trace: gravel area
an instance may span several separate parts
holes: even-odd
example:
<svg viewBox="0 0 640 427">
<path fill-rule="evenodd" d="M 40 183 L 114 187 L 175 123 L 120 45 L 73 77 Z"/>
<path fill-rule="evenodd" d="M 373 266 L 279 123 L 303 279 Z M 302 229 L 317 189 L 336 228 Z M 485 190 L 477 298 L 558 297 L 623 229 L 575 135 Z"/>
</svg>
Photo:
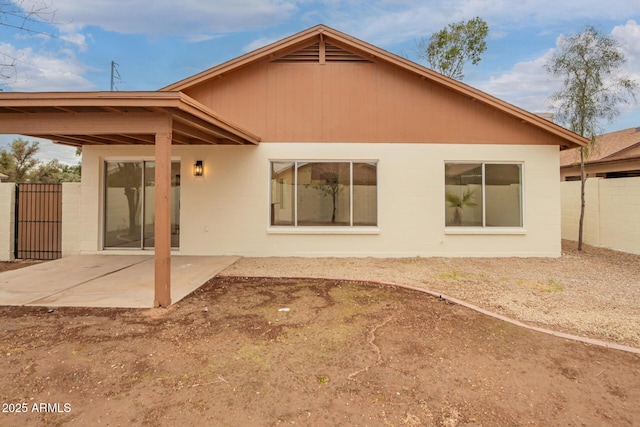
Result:
<svg viewBox="0 0 640 427">
<path fill-rule="evenodd" d="M 446 295 L 525 323 L 559 331 L 640 348 L 640 255 L 631 254 L 586 246 L 584 252 L 577 251 L 575 242 L 563 241 L 563 256 L 555 259 L 539 258 L 412 258 L 389 259 L 369 258 L 243 258 L 222 272 L 226 276 L 273 277 L 308 277 L 368 280 L 410 285 Z"/>
</svg>

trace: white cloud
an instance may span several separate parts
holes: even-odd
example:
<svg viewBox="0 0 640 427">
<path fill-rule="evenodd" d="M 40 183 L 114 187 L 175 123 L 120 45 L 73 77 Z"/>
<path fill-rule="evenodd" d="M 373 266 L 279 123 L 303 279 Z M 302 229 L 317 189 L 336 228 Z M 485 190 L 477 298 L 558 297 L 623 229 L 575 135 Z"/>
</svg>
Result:
<svg viewBox="0 0 640 427">
<path fill-rule="evenodd" d="M 550 107 L 548 99 L 553 92 L 559 88 L 560 82 L 551 80 L 544 67 L 547 60 L 554 49 L 551 49 L 542 55 L 532 60 L 519 62 L 506 72 L 491 76 L 487 81 L 471 82 L 472 85 L 488 93 L 527 110 L 537 112 L 548 111 Z M 622 71 L 626 75 L 634 79 L 640 84 L 640 25 L 630 19 L 626 24 L 615 27 L 611 32 L 611 36 L 619 41 L 627 59 Z M 629 104 L 620 104 L 619 109 L 627 124 L 636 121 L 635 127 L 640 125 L 640 106 L 637 102 Z"/>
<path fill-rule="evenodd" d="M 510 0 L 437 0 L 428 2 L 414 2 L 398 0 L 375 0 L 368 2 L 341 2 L 325 1 L 328 8 L 320 15 L 335 23 L 336 28 L 376 44 L 384 45 L 398 43 L 424 36 L 428 36 L 450 23 L 479 16 L 489 23 L 490 29 L 490 37 L 508 37 L 508 33 L 526 28 L 537 28 L 541 31 L 561 31 L 573 22 L 599 21 L 604 19 L 615 20 L 626 19 L 630 16 L 637 16 L 640 12 L 640 2 L 625 0 L 583 0 L 579 2 L 560 2 L 556 0 L 521 0 L 516 4 Z"/>
<path fill-rule="evenodd" d="M 69 23 L 77 31 L 88 26 L 97 26 L 109 31 L 128 34 L 145 34 L 154 36 L 178 35 L 187 37 L 195 35 L 200 39 L 205 35 L 210 35 L 256 28 L 274 26 L 290 16 L 296 9 L 295 1 L 277 0 L 217 0 L 213 1 L 191 0 L 156 0 L 150 4 L 147 0 L 130 0 L 126 2 L 115 2 L 111 0 L 66 0 L 56 6 L 56 21 Z"/>
<path fill-rule="evenodd" d="M 550 50 L 544 55 L 532 60 L 519 62 L 514 65 L 511 70 L 497 75 L 491 76 L 488 81 L 470 82 L 471 85 L 492 95 L 532 112 L 542 112 L 549 111 L 550 106 L 548 100 L 551 93 L 558 87 L 558 83 L 550 81 L 544 67 L 548 57 L 552 51 Z"/>
<path fill-rule="evenodd" d="M 619 41 L 626 59 L 625 69 L 629 75 L 640 83 L 640 24 L 633 20 L 628 20 L 625 25 L 621 25 L 614 27 L 611 33 L 613 37 Z"/>
<path fill-rule="evenodd" d="M 73 53 L 67 50 L 56 54 L 39 54 L 30 48 L 18 49 L 12 45 L 0 42 L 0 52 L 15 59 L 16 77 L 2 82 L 13 91 L 73 91 L 92 90 L 94 85 L 83 77 L 86 68 L 77 61 Z"/>
</svg>

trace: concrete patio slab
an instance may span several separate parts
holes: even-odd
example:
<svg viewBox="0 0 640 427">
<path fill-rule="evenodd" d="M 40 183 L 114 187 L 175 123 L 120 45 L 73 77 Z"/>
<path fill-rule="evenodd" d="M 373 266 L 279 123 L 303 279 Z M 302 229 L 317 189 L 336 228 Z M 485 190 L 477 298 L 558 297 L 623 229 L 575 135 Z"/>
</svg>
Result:
<svg viewBox="0 0 640 427">
<path fill-rule="evenodd" d="M 58 307 L 67 306 L 98 307 L 147 308 L 154 306 L 154 260 L 152 256 L 127 255 L 80 255 L 47 262 L 16 270 L 0 273 L 0 305 L 20 305 Z M 171 292 L 172 304 L 177 302 L 236 261 L 239 257 L 182 256 L 171 256 Z"/>
</svg>

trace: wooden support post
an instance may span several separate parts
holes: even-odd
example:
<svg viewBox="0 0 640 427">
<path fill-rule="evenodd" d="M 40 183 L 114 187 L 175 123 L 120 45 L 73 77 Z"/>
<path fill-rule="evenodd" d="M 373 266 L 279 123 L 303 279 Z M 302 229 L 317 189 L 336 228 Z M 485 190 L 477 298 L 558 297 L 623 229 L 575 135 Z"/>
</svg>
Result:
<svg viewBox="0 0 640 427">
<path fill-rule="evenodd" d="M 168 307 L 171 303 L 171 225 L 170 221 L 171 205 L 170 195 L 171 185 L 171 120 L 170 117 L 168 129 L 164 129 L 156 133 L 155 138 L 155 226 L 154 230 L 155 244 L 155 286 L 154 307 Z"/>
</svg>

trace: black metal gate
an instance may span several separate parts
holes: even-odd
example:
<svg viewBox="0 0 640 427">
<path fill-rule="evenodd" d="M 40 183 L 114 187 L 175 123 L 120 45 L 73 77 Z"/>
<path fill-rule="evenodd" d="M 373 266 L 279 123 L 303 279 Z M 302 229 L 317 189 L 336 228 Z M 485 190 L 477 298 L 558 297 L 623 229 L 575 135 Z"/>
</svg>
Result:
<svg viewBox="0 0 640 427">
<path fill-rule="evenodd" d="M 43 184 L 26 183 L 16 184 L 15 201 L 15 259 L 32 259 L 49 260 L 61 258 L 62 252 L 62 184 Z"/>
</svg>

